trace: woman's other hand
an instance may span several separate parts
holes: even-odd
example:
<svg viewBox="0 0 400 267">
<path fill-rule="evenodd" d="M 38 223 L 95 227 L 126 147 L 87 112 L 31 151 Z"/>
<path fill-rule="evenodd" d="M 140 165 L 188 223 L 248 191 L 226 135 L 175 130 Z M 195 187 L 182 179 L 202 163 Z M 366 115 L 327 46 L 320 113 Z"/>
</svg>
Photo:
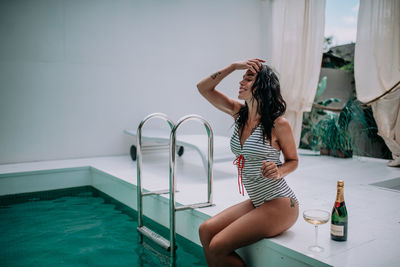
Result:
<svg viewBox="0 0 400 267">
<path fill-rule="evenodd" d="M 247 69 L 254 73 L 256 73 L 260 70 L 261 66 L 261 64 L 265 62 L 265 60 L 259 59 L 253 59 L 249 60 L 236 62 L 232 64 L 235 70 L 242 70 Z"/>
<path fill-rule="evenodd" d="M 262 166 L 260 169 L 260 170 L 262 173 L 263 177 L 267 178 L 276 179 L 281 179 L 282 177 L 279 169 L 277 165 L 273 162 L 268 162 L 264 160 L 262 162 Z"/>
</svg>

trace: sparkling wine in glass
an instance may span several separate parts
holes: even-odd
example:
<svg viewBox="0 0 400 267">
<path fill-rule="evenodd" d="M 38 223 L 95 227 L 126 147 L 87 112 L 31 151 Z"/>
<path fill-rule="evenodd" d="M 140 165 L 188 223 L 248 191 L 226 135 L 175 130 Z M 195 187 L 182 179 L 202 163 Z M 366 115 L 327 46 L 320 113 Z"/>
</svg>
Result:
<svg viewBox="0 0 400 267">
<path fill-rule="evenodd" d="M 315 227 L 315 241 L 314 245 L 313 245 L 308 248 L 310 251 L 317 252 L 321 252 L 325 249 L 324 248 L 318 245 L 318 225 L 327 223 L 328 222 L 330 217 L 330 213 L 326 211 L 317 209 L 311 209 L 303 212 L 303 217 L 305 221 L 314 225 Z"/>
</svg>

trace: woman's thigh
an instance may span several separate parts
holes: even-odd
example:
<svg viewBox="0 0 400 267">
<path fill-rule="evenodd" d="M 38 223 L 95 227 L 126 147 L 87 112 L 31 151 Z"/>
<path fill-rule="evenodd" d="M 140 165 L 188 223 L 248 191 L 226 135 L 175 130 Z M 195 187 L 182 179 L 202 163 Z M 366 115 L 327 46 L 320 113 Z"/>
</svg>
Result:
<svg viewBox="0 0 400 267">
<path fill-rule="evenodd" d="M 265 232 L 265 237 L 270 237 L 278 235 L 291 227 L 297 220 L 299 212 L 298 205 L 293 199 L 289 198 L 278 198 L 266 202 L 259 207 L 265 212 L 265 216 L 269 219 L 264 228 Z"/>
<path fill-rule="evenodd" d="M 204 222 L 200 227 L 200 231 L 204 230 L 212 236 L 216 235 L 216 234 L 236 220 L 251 211 L 255 209 L 250 199 L 247 200 L 226 209 L 214 216 Z"/>
<path fill-rule="evenodd" d="M 275 236 L 283 232 L 292 226 L 296 222 L 298 215 L 298 208 L 297 204 L 293 205 L 293 202 L 288 198 L 280 198 L 266 202 L 237 219 L 215 235 L 211 241 L 210 246 L 210 250 L 217 254 L 228 254 L 240 247 L 246 246 L 264 238 Z"/>
</svg>

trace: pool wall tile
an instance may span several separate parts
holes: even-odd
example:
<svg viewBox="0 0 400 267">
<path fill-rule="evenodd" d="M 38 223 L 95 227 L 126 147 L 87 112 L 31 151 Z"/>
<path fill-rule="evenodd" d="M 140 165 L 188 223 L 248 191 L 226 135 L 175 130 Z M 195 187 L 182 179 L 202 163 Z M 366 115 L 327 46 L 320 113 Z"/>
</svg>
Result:
<svg viewBox="0 0 400 267">
<path fill-rule="evenodd" d="M 91 185 L 90 167 L 78 167 L 75 168 L 47 170 L 33 171 L 17 173 L 0 174 L 0 196 L 41 191 L 84 186 Z"/>
</svg>

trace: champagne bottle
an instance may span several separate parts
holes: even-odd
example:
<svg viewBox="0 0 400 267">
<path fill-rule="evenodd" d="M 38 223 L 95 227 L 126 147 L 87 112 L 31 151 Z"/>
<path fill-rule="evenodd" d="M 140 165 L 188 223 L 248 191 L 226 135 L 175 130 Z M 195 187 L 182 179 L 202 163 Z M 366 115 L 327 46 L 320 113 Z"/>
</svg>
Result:
<svg viewBox="0 0 400 267">
<path fill-rule="evenodd" d="M 344 199 L 343 188 L 345 183 L 340 179 L 337 183 L 337 194 L 335 203 L 332 211 L 331 220 L 331 239 L 337 241 L 346 241 L 348 233 L 348 215 Z"/>
</svg>

